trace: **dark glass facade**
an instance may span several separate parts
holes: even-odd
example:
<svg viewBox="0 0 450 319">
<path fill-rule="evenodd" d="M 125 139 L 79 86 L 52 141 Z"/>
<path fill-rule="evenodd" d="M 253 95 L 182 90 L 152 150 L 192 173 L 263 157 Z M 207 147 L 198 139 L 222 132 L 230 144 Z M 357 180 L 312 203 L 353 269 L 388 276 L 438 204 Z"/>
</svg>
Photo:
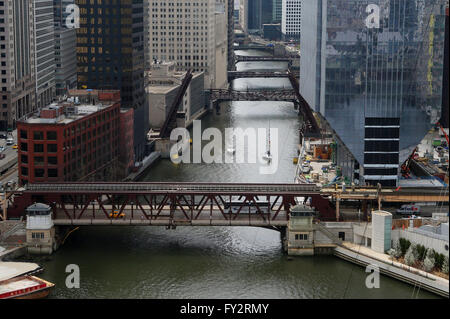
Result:
<svg viewBox="0 0 450 319">
<path fill-rule="evenodd" d="M 134 107 L 134 149 L 137 162 L 143 158 L 145 150 L 146 135 L 149 129 L 148 110 L 145 106 L 144 81 L 144 67 L 143 0 L 109 0 L 97 1 L 75 0 L 80 9 L 80 27 L 77 31 L 77 64 L 78 88 L 107 89 L 121 89 L 122 108 Z"/>
<path fill-rule="evenodd" d="M 310 105 L 326 119 L 351 154 L 337 164 L 347 167 L 347 175 L 351 176 L 355 163 L 360 164 L 360 178 L 355 182 L 397 186 L 399 165 L 406 159 L 432 126 L 439 120 L 441 108 L 444 41 L 445 0 L 319 0 L 303 2 L 302 9 L 301 44 L 301 92 Z"/>
<path fill-rule="evenodd" d="M 256 32 L 262 32 L 263 24 L 271 23 L 273 14 L 272 9 L 272 5 L 273 5 L 272 1 L 266 0 L 248 0 L 248 27 L 249 31 Z"/>
</svg>

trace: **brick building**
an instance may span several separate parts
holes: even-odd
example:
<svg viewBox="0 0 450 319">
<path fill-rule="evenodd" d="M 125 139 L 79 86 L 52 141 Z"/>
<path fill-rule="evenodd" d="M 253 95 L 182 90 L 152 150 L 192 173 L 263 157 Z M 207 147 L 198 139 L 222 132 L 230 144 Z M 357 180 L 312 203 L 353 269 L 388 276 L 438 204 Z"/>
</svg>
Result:
<svg viewBox="0 0 450 319">
<path fill-rule="evenodd" d="M 23 185 L 29 183 L 67 181 L 112 181 L 123 177 L 126 173 L 119 164 L 119 152 L 133 153 L 133 145 L 129 145 L 131 150 L 126 149 L 127 145 L 119 145 L 121 116 L 129 114 L 120 110 L 121 101 L 120 91 L 76 90 L 71 90 L 68 98 L 43 108 L 39 113 L 19 122 L 17 127 L 19 174 L 19 183 Z"/>
</svg>

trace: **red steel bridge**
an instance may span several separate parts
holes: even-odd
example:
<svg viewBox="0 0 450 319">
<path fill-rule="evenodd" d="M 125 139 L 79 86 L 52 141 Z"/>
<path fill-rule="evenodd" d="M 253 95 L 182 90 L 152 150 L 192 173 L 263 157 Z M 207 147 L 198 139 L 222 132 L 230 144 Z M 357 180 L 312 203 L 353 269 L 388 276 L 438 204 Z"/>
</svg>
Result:
<svg viewBox="0 0 450 319">
<path fill-rule="evenodd" d="M 383 202 L 449 202 L 448 189 L 381 189 L 374 187 L 358 187 L 345 191 L 335 188 L 320 188 L 313 184 L 257 184 L 235 183 L 150 183 L 146 182 L 116 183 L 77 183 L 56 183 L 29 184 L 24 188 L 15 191 L 8 198 L 8 217 L 17 218 L 24 215 L 27 207 L 37 202 L 48 204 L 52 209 L 53 218 L 56 225 L 148 225 L 171 226 L 183 225 L 202 226 L 238 226 L 283 227 L 288 225 L 290 207 L 302 200 L 311 199 L 311 205 L 318 213 L 318 218 L 322 220 L 340 220 L 337 207 L 331 201 L 353 200 Z"/>
<path fill-rule="evenodd" d="M 47 184 L 30 184 L 23 189 L 15 192 L 9 203 L 8 218 L 22 216 L 28 206 L 36 202 L 44 203 L 51 206 L 55 225 L 163 225 L 168 226 L 187 225 L 210 226 L 253 226 L 272 227 L 287 226 L 290 207 L 296 204 L 295 197 L 311 197 L 314 205 L 320 211 L 322 219 L 332 219 L 336 216 L 328 199 L 322 197 L 318 188 L 311 184 L 231 184 L 209 183 L 51 183 Z M 120 218 L 112 215 L 114 211 Z"/>
</svg>

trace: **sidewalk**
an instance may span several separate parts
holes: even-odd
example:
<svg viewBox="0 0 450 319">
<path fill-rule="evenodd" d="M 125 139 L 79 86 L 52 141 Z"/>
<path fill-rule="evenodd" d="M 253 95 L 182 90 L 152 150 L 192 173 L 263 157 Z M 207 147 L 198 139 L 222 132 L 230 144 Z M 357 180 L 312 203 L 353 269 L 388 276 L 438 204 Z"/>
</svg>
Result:
<svg viewBox="0 0 450 319">
<path fill-rule="evenodd" d="M 335 255 L 356 263 L 362 265 L 374 264 L 380 268 L 380 272 L 392 277 L 416 286 L 421 286 L 422 288 L 448 298 L 449 294 L 449 281 L 445 279 L 423 271 L 400 263 L 392 260 L 389 255 L 376 252 L 367 247 L 345 242 L 344 242 L 341 247 L 335 247 Z"/>
</svg>

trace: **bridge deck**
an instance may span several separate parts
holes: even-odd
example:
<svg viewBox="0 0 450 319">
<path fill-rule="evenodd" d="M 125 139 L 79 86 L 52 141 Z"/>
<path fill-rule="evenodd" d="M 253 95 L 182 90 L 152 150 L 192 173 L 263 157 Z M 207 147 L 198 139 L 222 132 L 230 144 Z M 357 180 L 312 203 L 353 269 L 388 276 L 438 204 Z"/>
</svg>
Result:
<svg viewBox="0 0 450 319">
<path fill-rule="evenodd" d="M 116 192 L 125 193 L 129 192 L 136 193 L 142 192 L 147 193 L 163 194 L 173 192 L 179 192 L 197 194 L 233 194 L 240 195 L 243 193 L 249 194 L 274 195 L 288 194 L 293 195 L 301 193 L 316 193 L 320 190 L 316 185 L 308 184 L 250 184 L 228 183 L 223 184 L 219 183 L 44 183 L 40 184 L 29 184 L 26 188 L 26 192 L 65 193 L 76 193 L 81 191 L 87 193 L 105 192 L 112 193 Z"/>
</svg>

